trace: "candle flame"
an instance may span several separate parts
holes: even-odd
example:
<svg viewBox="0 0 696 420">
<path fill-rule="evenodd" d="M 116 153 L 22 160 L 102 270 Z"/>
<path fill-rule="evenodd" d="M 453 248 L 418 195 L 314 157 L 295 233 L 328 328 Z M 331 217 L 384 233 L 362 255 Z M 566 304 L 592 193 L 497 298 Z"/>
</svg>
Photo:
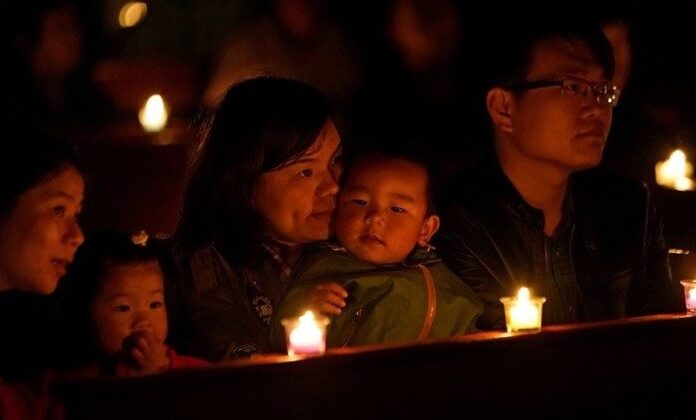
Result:
<svg viewBox="0 0 696 420">
<path fill-rule="evenodd" d="M 303 315 L 299 317 L 300 323 L 302 325 L 313 324 L 315 319 L 314 315 L 312 311 L 308 310 Z"/>
<path fill-rule="evenodd" d="M 689 299 L 691 299 L 696 300 L 696 288 L 691 288 L 688 293 L 689 295 Z"/>
<path fill-rule="evenodd" d="M 323 353 L 325 345 L 322 325 L 316 322 L 313 312 L 307 311 L 304 315 L 300 316 L 298 322 L 297 326 L 293 328 L 289 335 L 288 352 L 289 355 Z"/>
<path fill-rule="evenodd" d="M 671 154 L 667 160 L 657 163 L 655 167 L 656 182 L 660 185 L 665 186 L 679 191 L 694 190 L 694 182 L 691 178 L 693 171 L 693 166 L 688 160 L 685 153 L 681 149 L 676 149 Z"/>
<path fill-rule="evenodd" d="M 132 27 L 138 24 L 146 17 L 147 13 L 147 4 L 143 2 L 127 2 L 121 9 L 118 16 L 119 24 L 122 28 Z"/>
<path fill-rule="evenodd" d="M 161 131 L 167 123 L 168 115 L 164 101 L 161 95 L 157 94 L 150 96 L 144 106 L 139 113 L 139 120 L 144 129 L 149 132 L 154 132 Z"/>
<path fill-rule="evenodd" d="M 530 290 L 526 287 L 521 287 L 518 292 L 517 297 L 518 300 L 523 301 L 528 301 L 530 297 Z"/>
</svg>

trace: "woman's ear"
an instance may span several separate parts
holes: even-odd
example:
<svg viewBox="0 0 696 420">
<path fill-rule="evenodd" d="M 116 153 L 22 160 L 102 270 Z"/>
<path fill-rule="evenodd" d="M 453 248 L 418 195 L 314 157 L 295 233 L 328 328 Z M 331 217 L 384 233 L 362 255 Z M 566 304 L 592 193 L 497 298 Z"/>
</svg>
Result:
<svg viewBox="0 0 696 420">
<path fill-rule="evenodd" d="M 488 92 L 486 99 L 487 110 L 494 125 L 500 130 L 506 133 L 512 133 L 513 129 L 513 124 L 512 117 L 514 109 L 514 99 L 511 92 L 499 87 L 493 87 Z"/>
<path fill-rule="evenodd" d="M 418 241 L 418 245 L 423 246 L 427 246 L 432 236 L 436 233 L 440 226 L 440 218 L 436 215 L 430 215 L 425 219 L 419 235 Z"/>
</svg>

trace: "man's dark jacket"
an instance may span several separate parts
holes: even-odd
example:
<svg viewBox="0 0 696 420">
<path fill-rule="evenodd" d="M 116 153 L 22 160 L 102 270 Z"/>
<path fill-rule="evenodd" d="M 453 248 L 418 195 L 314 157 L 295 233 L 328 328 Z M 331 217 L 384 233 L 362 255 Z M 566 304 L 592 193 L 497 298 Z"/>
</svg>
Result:
<svg viewBox="0 0 696 420">
<path fill-rule="evenodd" d="M 680 291 L 672 282 L 667 251 L 662 232 L 662 226 L 647 186 L 600 169 L 574 173 L 569 184 L 573 206 L 572 233 L 569 238 L 571 260 L 582 295 L 581 321 L 592 321 L 647 314 L 681 311 L 683 307 Z M 480 296 L 486 306 L 477 326 L 482 329 L 505 328 L 504 315 L 500 297 L 514 295 L 520 286 L 526 285 L 535 271 L 532 265 L 545 262 L 533 261 L 515 220 L 527 206 L 496 163 L 489 160 L 459 174 L 446 190 L 442 205 L 443 225 L 436 243 L 438 251 L 448 266 Z"/>
</svg>

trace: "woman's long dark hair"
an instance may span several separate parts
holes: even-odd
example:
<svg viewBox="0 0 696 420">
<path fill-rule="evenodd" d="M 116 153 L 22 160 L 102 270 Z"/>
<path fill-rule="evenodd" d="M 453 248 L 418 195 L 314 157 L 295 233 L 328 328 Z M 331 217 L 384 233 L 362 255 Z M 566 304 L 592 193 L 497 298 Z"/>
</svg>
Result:
<svg viewBox="0 0 696 420">
<path fill-rule="evenodd" d="M 186 253 L 213 242 L 232 264 L 249 267 L 256 265 L 263 250 L 261 244 L 265 228 L 261 218 L 252 202 L 253 187 L 261 174 L 281 167 L 306 153 L 315 143 L 327 121 L 331 118 L 329 103 L 321 92 L 301 82 L 279 78 L 261 77 L 242 82 L 230 88 L 217 108 L 208 132 L 198 151 L 185 195 L 182 216 L 175 238 L 178 249 Z"/>
<path fill-rule="evenodd" d="M 46 180 L 61 173 L 65 169 L 71 166 L 79 170 L 73 145 L 67 141 L 50 134 L 46 131 L 33 127 L 21 126 L 17 123 L 2 120 L 9 133 L 17 133 L 12 140 L 12 147 L 7 147 L 0 155 L 0 216 L 10 212 L 20 195 Z"/>
</svg>

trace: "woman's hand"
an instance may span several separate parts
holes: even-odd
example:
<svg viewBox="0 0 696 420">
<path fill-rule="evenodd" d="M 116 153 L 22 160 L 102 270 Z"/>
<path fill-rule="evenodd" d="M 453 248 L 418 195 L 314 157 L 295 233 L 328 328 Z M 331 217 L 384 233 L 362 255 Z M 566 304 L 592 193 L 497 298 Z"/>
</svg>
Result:
<svg viewBox="0 0 696 420">
<path fill-rule="evenodd" d="M 169 368 L 170 362 L 168 355 L 168 346 L 156 340 L 152 332 L 148 331 L 136 331 L 124 340 L 124 352 L 131 365 L 135 368 L 136 372 L 145 374 L 161 372 Z"/>
<path fill-rule="evenodd" d="M 348 294 L 342 286 L 334 282 L 317 284 L 308 291 L 308 296 L 309 305 L 316 311 L 324 315 L 336 315 L 340 314 L 342 309 L 346 304 L 345 300 L 348 296 Z"/>
</svg>

